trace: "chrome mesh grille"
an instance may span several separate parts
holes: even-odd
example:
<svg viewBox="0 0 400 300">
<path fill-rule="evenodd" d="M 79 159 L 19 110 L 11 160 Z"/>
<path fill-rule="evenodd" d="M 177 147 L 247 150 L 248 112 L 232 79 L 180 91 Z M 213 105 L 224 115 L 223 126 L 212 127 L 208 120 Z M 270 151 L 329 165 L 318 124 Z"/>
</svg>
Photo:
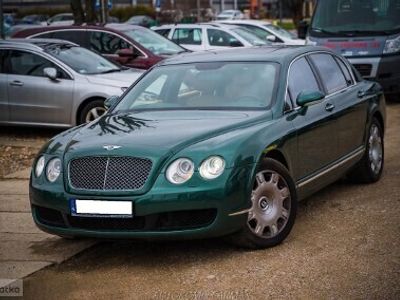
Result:
<svg viewBox="0 0 400 300">
<path fill-rule="evenodd" d="M 75 189 L 92 190 L 137 190 L 143 187 L 150 173 L 152 166 L 152 160 L 133 157 L 85 157 L 72 160 L 69 165 L 69 180 L 71 187 Z"/>
</svg>

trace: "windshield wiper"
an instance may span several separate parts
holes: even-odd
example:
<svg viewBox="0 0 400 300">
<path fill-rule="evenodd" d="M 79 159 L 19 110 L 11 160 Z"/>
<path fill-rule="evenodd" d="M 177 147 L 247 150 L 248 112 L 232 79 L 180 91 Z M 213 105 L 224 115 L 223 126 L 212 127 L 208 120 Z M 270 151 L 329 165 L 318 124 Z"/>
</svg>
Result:
<svg viewBox="0 0 400 300">
<path fill-rule="evenodd" d="M 111 69 L 100 72 L 97 74 L 104 74 L 116 72 L 120 72 L 122 70 L 119 68 L 117 69 Z"/>
<path fill-rule="evenodd" d="M 344 34 L 348 36 L 352 36 L 365 34 L 368 35 L 387 35 L 391 34 L 391 30 L 352 30 L 345 30 L 341 31 L 338 31 L 339 34 Z"/>
<path fill-rule="evenodd" d="M 320 28 L 311 28 L 312 31 L 320 32 L 321 33 L 333 35 L 337 35 L 339 33 L 335 31 L 331 31 Z"/>
</svg>

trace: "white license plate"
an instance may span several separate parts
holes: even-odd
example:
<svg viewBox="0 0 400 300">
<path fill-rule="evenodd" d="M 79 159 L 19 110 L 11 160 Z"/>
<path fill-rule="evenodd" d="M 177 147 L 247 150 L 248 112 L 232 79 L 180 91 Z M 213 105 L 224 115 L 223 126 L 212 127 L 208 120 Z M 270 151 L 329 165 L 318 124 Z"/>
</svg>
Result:
<svg viewBox="0 0 400 300">
<path fill-rule="evenodd" d="M 74 215 L 94 215 L 117 216 L 132 216 L 133 212 L 132 207 L 132 201 L 117 201 L 95 200 L 87 200 L 71 199 L 71 213 Z"/>
</svg>

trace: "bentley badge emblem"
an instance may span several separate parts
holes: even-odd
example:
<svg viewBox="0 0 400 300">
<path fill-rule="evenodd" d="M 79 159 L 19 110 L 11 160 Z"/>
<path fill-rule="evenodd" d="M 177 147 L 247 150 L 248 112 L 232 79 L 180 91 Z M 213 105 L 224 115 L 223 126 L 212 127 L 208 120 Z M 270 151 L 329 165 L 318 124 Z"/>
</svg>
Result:
<svg viewBox="0 0 400 300">
<path fill-rule="evenodd" d="M 121 148 L 121 146 L 117 145 L 105 145 L 102 147 L 108 151 L 110 151 Z"/>
</svg>

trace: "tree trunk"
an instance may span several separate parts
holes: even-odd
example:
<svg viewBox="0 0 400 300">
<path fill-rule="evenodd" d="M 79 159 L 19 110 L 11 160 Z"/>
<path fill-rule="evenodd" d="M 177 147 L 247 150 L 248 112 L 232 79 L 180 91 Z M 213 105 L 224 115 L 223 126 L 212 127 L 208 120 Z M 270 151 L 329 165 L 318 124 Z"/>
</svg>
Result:
<svg viewBox="0 0 400 300">
<path fill-rule="evenodd" d="M 81 0 L 71 0 L 71 8 L 74 18 L 74 25 L 81 25 L 83 22 L 84 24 L 84 14 L 82 6 Z"/>
<path fill-rule="evenodd" d="M 298 27 L 300 22 L 303 18 L 303 5 L 305 1 L 306 0 L 283 0 L 287 7 L 291 13 L 293 22 L 296 27 L 297 29 Z"/>
<path fill-rule="evenodd" d="M 85 0 L 86 21 L 87 24 L 91 25 L 96 24 L 97 20 L 97 18 L 95 10 L 95 0 Z"/>
</svg>

